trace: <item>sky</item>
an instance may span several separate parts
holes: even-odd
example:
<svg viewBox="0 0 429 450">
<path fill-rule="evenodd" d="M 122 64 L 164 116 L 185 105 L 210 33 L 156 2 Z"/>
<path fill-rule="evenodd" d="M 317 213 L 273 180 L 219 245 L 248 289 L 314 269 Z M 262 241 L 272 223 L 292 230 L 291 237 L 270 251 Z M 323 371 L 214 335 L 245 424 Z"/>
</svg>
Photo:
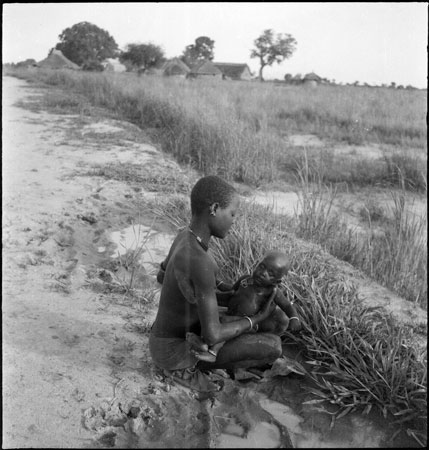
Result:
<svg viewBox="0 0 429 450">
<path fill-rule="evenodd" d="M 395 83 L 423 88 L 427 87 L 428 2 L 380 2 L 342 3 L 318 2 L 314 3 L 264 2 L 249 3 L 223 2 L 167 2 L 149 3 L 134 3 L 2 3 L 3 62 L 16 62 L 31 58 L 39 61 L 47 56 L 49 50 L 59 42 L 59 36 L 63 30 L 83 21 L 89 22 L 109 32 L 121 50 L 129 43 L 153 43 L 162 47 L 167 58 L 180 56 L 187 45 L 194 43 L 198 36 L 207 36 L 214 40 L 214 61 L 246 63 L 256 75 L 259 68 L 257 59 L 249 58 L 254 40 L 267 29 L 292 35 L 297 40 L 297 49 L 289 59 L 264 69 L 264 79 L 283 79 L 286 72 L 293 75 L 314 72 L 322 77 L 344 83 L 363 82 L 376 85 Z"/>
</svg>

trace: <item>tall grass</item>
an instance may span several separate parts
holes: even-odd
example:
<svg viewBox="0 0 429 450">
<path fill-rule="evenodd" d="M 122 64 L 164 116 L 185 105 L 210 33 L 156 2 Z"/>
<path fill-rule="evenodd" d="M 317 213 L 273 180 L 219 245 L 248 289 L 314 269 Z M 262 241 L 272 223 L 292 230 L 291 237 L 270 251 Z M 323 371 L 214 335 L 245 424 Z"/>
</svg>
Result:
<svg viewBox="0 0 429 450">
<path fill-rule="evenodd" d="M 293 300 L 303 320 L 303 333 L 288 336 L 304 347 L 308 362 L 314 368 L 309 374 L 318 387 L 312 390 L 320 402 L 328 402 L 338 405 L 337 418 L 355 409 L 368 413 L 373 408 L 378 408 L 383 415 L 400 426 L 404 425 L 421 443 L 425 440 L 427 376 L 426 350 L 415 347 L 412 328 L 401 328 L 377 308 L 364 307 L 357 297 L 355 287 L 319 247 L 301 241 L 291 231 L 289 222 L 268 213 L 267 208 L 252 204 L 245 204 L 239 217 L 227 238 L 210 242 L 210 246 L 220 269 L 220 277 L 231 282 L 251 270 L 267 249 L 279 249 L 289 253 L 293 267 L 283 285 L 285 295 Z M 189 204 L 182 197 L 152 206 L 152 211 L 170 223 L 176 230 L 186 225 L 190 215 Z"/>
<path fill-rule="evenodd" d="M 373 227 L 370 211 L 368 210 L 366 231 L 353 231 L 332 207 L 335 197 L 335 190 L 324 185 L 316 174 L 311 175 L 312 168 L 306 163 L 298 170 L 300 209 L 296 224 L 296 233 L 300 237 L 317 243 L 334 256 L 349 263 L 365 272 L 368 276 L 394 291 L 408 300 L 427 309 L 427 212 L 419 216 L 407 210 L 405 190 L 391 191 L 393 205 L 384 220 L 382 229 Z M 318 178 L 318 184 L 310 181 Z"/>
<path fill-rule="evenodd" d="M 35 70 L 21 75 L 67 89 L 71 93 L 82 94 L 94 104 L 112 110 L 118 116 L 152 131 L 154 138 L 180 161 L 191 163 L 204 174 L 218 174 L 229 180 L 244 181 L 256 186 L 286 176 L 285 169 L 294 168 L 301 155 L 301 149 L 293 148 L 284 137 L 294 133 L 315 133 L 321 137 L 355 143 L 378 142 L 425 149 L 427 134 L 425 119 L 426 107 L 426 93 L 419 91 L 396 91 L 385 89 L 322 86 L 316 90 L 308 90 L 302 87 L 284 88 L 273 84 L 221 82 L 210 80 L 196 80 L 192 82 L 164 77 L 135 77 L 131 74 L 100 74 Z M 399 162 L 402 173 L 407 173 L 407 186 L 421 190 L 426 171 L 419 155 L 403 153 L 398 157 L 389 152 L 375 164 L 378 169 L 369 171 L 374 164 L 366 164 L 359 158 L 344 160 L 347 170 L 330 163 L 331 153 L 327 148 L 322 153 L 328 157 L 323 181 L 352 182 L 364 184 L 384 183 L 397 184 L 396 168 Z M 320 164 L 320 150 L 311 157 L 314 164 Z"/>
<path fill-rule="evenodd" d="M 291 132 L 290 120 L 282 126 L 272 118 L 281 110 L 295 111 L 296 118 L 303 127 L 306 122 L 309 129 L 321 121 L 314 114 L 342 117 L 352 123 L 365 121 L 391 130 L 394 135 L 401 126 L 418 128 L 422 135 L 426 134 L 422 104 L 423 92 L 357 88 L 325 87 L 315 90 L 278 88 L 274 86 L 248 83 L 224 83 L 207 80 L 191 82 L 167 78 L 145 77 L 138 78 L 128 74 L 98 74 L 55 71 L 32 71 L 32 77 L 63 88 L 77 96 L 115 112 L 119 118 L 126 118 L 152 133 L 154 139 L 181 161 L 193 164 L 203 173 L 216 173 L 227 179 L 251 182 L 256 185 L 279 178 L 285 165 L 301 174 L 299 181 L 302 193 L 302 210 L 297 226 L 299 236 L 322 244 L 330 253 L 360 268 L 369 275 L 412 301 L 424 304 L 427 299 L 427 256 L 426 246 L 418 239 L 427 230 L 427 218 L 416 219 L 406 216 L 404 208 L 400 209 L 400 201 L 392 220 L 385 225 L 386 230 L 381 234 L 371 229 L 365 239 L 350 230 L 332 211 L 332 198 L 336 190 L 322 194 L 326 181 L 341 182 L 379 183 L 427 191 L 425 168 L 417 157 L 398 151 L 374 162 L 350 158 L 346 168 L 345 161 L 319 149 L 318 154 L 289 148 L 281 134 Z M 400 133 L 401 137 L 413 135 L 405 131 Z M 310 185 L 317 185 L 317 191 L 310 191 Z M 315 114 L 304 113 L 310 108 Z M 340 123 L 335 131 L 341 132 Z"/>
</svg>

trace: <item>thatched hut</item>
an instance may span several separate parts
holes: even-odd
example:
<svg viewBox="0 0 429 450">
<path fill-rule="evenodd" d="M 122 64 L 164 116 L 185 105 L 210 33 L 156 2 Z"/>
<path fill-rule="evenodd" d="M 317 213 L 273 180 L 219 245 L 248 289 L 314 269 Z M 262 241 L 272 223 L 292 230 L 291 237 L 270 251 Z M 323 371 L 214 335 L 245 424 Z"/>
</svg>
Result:
<svg viewBox="0 0 429 450">
<path fill-rule="evenodd" d="M 214 62 L 213 64 L 221 71 L 223 75 L 223 79 L 236 80 L 243 80 L 248 81 L 252 79 L 251 72 L 247 64 L 235 63 L 220 63 Z"/>
<path fill-rule="evenodd" d="M 38 67 L 44 68 L 55 69 L 63 69 L 65 68 L 69 69 L 78 70 L 81 68 L 77 65 L 64 56 L 60 50 L 53 49 L 49 54 L 48 57 L 38 63 Z"/>
<path fill-rule="evenodd" d="M 17 68 L 25 68 L 38 67 L 38 66 L 37 62 L 33 59 L 30 58 L 23 61 L 18 62 L 15 66 Z"/>
<path fill-rule="evenodd" d="M 185 77 L 191 70 L 183 61 L 176 57 L 169 60 L 165 62 L 161 68 L 162 74 L 166 76 Z"/>
<path fill-rule="evenodd" d="M 111 72 L 119 72 L 117 73 L 125 72 L 127 69 L 125 65 L 121 63 L 118 59 L 112 58 L 108 58 L 102 62 L 103 68 L 104 66 L 104 71 Z"/>
<path fill-rule="evenodd" d="M 313 72 L 312 72 L 305 75 L 302 81 L 303 81 L 304 86 L 306 86 L 314 88 L 318 86 L 322 80 L 320 76 L 319 76 Z"/>
<path fill-rule="evenodd" d="M 187 78 L 215 78 L 222 79 L 223 77 L 222 71 L 215 66 L 213 62 L 209 60 L 205 60 L 193 67 L 187 75 Z"/>
</svg>

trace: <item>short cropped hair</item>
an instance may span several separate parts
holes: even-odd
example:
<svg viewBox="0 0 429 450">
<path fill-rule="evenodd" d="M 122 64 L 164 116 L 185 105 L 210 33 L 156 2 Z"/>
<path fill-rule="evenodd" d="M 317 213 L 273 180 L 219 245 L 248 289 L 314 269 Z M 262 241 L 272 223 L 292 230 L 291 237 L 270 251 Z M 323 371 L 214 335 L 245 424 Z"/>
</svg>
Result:
<svg viewBox="0 0 429 450">
<path fill-rule="evenodd" d="M 222 209 L 228 206 L 236 192 L 235 188 L 218 176 L 210 175 L 211 176 L 206 176 L 197 181 L 191 192 L 191 210 L 192 214 L 199 214 L 201 213 L 212 204 L 217 202 Z"/>
</svg>

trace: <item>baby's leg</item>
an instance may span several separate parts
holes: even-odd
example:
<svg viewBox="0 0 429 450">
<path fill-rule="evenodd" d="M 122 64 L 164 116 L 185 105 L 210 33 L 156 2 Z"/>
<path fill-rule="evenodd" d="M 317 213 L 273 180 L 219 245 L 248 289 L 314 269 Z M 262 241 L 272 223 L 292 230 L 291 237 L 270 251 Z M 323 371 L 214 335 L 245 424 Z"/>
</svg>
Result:
<svg viewBox="0 0 429 450">
<path fill-rule="evenodd" d="M 258 331 L 261 332 L 269 332 L 280 336 L 285 333 L 288 327 L 289 319 L 283 310 L 282 311 L 277 305 L 275 309 L 271 315 L 261 322 L 260 321 Z"/>
</svg>

